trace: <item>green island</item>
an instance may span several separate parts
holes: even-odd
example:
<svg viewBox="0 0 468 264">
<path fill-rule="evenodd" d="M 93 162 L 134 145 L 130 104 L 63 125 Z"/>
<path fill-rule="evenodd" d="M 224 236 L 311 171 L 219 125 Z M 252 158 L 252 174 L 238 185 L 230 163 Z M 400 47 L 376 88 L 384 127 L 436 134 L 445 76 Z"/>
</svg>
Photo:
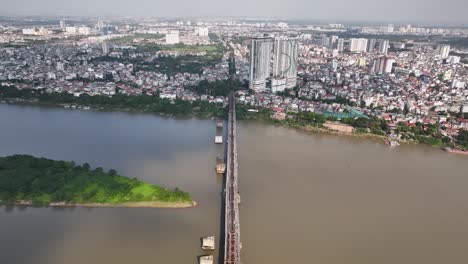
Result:
<svg viewBox="0 0 468 264">
<path fill-rule="evenodd" d="M 187 208 L 195 205 L 189 194 L 178 189 L 170 190 L 133 179 L 118 175 L 116 171 L 112 169 L 106 172 L 101 168 L 91 169 L 89 164 L 77 165 L 73 162 L 59 161 L 25 155 L 14 155 L 0 158 L 0 204 L 12 205 L 53 206 L 110 207 L 143 207 L 166 208 Z"/>
</svg>

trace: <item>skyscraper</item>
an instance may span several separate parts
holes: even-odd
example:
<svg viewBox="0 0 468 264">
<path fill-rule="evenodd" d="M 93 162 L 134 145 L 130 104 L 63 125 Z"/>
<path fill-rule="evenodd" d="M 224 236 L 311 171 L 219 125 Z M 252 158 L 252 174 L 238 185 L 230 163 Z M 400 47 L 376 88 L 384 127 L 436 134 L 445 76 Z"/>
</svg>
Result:
<svg viewBox="0 0 468 264">
<path fill-rule="evenodd" d="M 377 40 L 375 39 L 370 39 L 368 49 L 367 51 L 371 53 L 375 51 L 376 44 Z"/>
<path fill-rule="evenodd" d="M 327 49 L 330 45 L 330 38 L 328 36 L 324 35 L 322 37 L 322 45 L 323 47 L 327 47 Z"/>
<path fill-rule="evenodd" d="M 65 31 L 66 25 L 66 24 L 65 20 L 60 20 L 60 29 L 61 27 L 62 31 Z"/>
<path fill-rule="evenodd" d="M 343 52 L 344 50 L 344 39 L 340 38 L 341 39 L 338 39 L 337 45 L 337 49 L 339 52 Z"/>
<path fill-rule="evenodd" d="M 108 43 L 104 41 L 103 43 L 102 41 L 102 48 L 103 54 L 108 54 L 109 52 L 109 47 Z"/>
<path fill-rule="evenodd" d="M 329 49 L 333 49 L 336 45 L 337 42 L 339 38 L 338 36 L 331 36 L 329 40 Z"/>
<path fill-rule="evenodd" d="M 386 57 L 387 56 L 383 56 L 373 60 L 370 65 L 369 71 L 372 75 L 372 73 L 378 74 L 391 73 L 391 72 L 393 68 L 393 64 L 395 63 L 395 59 Z"/>
<path fill-rule="evenodd" d="M 360 39 L 354 38 L 353 37 L 350 41 L 350 51 L 353 52 L 366 52 L 367 48 L 367 44 L 368 40 L 363 38 L 358 38 Z"/>
<path fill-rule="evenodd" d="M 251 47 L 250 54 L 251 52 L 250 69 L 250 81 L 249 88 L 255 91 L 261 91 L 266 89 L 267 79 L 270 77 L 272 41 L 272 39 L 267 37 L 252 37 Z"/>
<path fill-rule="evenodd" d="M 393 64 L 395 63 L 395 59 L 390 58 L 386 58 L 384 69 L 384 73 L 391 73 L 393 68 Z"/>
<path fill-rule="evenodd" d="M 388 53 L 389 45 L 389 40 L 380 40 L 379 43 L 379 53 L 382 54 L 386 55 Z"/>
<path fill-rule="evenodd" d="M 282 91 L 287 88 L 290 89 L 294 88 L 297 84 L 297 67 L 298 45 L 296 40 L 285 38 L 281 38 L 277 37 L 274 41 L 273 52 L 273 63 L 272 76 L 271 89 L 273 93 L 277 92 Z"/>
<path fill-rule="evenodd" d="M 450 45 L 442 45 L 438 47 L 438 53 L 441 57 L 442 58 L 444 59 L 449 57 L 450 49 L 451 48 Z"/>
<path fill-rule="evenodd" d="M 99 19 L 97 23 L 97 25 L 98 29 L 102 29 L 104 26 L 104 21 L 100 19 Z"/>
</svg>

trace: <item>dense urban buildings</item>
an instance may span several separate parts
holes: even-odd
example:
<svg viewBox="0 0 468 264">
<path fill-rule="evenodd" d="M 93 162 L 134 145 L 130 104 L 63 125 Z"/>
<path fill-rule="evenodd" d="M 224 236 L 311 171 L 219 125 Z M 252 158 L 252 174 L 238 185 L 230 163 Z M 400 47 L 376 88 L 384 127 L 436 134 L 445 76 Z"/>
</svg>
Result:
<svg viewBox="0 0 468 264">
<path fill-rule="evenodd" d="M 61 18 L 49 25 L 42 22 L 36 25 L 19 21 L 4 25 L 0 31 L 0 84 L 5 87 L 71 94 L 76 97 L 83 95 L 155 95 L 168 100 L 200 100 L 216 103 L 226 103 L 226 97 L 207 88 L 201 88 L 195 92 L 192 87 L 200 84 L 221 82 L 229 79 L 230 71 L 234 70 L 237 81 L 249 90 L 238 91 L 239 102 L 253 108 L 269 109 L 277 117 L 286 118 L 287 114 L 308 112 L 335 117 L 340 121 L 344 117 L 362 117 L 358 113 L 385 120 L 390 128 L 386 133 L 402 137 L 399 126 L 432 126 L 437 124 L 444 140 L 453 140 L 461 129 L 468 129 L 468 69 L 468 47 L 463 41 L 468 34 L 468 30 L 463 28 L 432 28 L 413 25 L 382 25 L 357 27 L 338 24 L 293 24 L 282 22 L 238 20 L 184 20 L 144 19 L 140 21 L 110 20 L 75 21 Z"/>
</svg>

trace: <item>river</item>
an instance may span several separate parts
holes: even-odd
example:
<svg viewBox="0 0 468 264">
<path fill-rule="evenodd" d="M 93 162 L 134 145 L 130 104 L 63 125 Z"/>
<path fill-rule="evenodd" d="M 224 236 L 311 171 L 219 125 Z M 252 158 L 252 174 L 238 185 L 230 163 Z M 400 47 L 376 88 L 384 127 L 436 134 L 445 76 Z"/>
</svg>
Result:
<svg viewBox="0 0 468 264">
<path fill-rule="evenodd" d="M 374 141 L 325 135 L 309 134 L 283 127 L 255 122 L 239 122 L 238 132 L 240 187 L 242 201 L 240 214 L 241 218 L 242 263 L 257 263 L 400 264 L 468 263 L 468 157 L 453 155 L 425 146 L 406 145 L 392 149 Z M 219 239 L 222 179 L 214 173 L 215 157 L 222 152 L 222 147 L 214 144 L 215 122 L 211 120 L 177 119 L 141 114 L 96 112 L 0 104 L 0 155 L 27 154 L 55 159 L 85 162 L 108 169 L 115 168 L 121 174 L 170 188 L 178 187 L 190 193 L 200 205 L 192 209 L 84 208 L 18 208 L 0 207 L 0 264 L 44 264 L 197 263 L 197 256 L 203 253 L 200 248 L 200 236 L 213 234 Z"/>
</svg>

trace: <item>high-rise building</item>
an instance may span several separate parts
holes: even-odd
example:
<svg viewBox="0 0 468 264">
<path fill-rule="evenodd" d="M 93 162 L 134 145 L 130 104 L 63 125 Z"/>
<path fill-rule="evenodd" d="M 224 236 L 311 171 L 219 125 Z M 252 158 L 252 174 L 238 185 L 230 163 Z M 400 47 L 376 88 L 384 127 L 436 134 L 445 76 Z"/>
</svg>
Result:
<svg viewBox="0 0 468 264">
<path fill-rule="evenodd" d="M 98 30 L 99 29 L 105 28 L 104 27 L 104 21 L 100 19 L 99 19 L 97 23 Z"/>
<path fill-rule="evenodd" d="M 268 37 L 252 37 L 251 47 L 250 54 L 251 52 L 250 67 L 250 81 L 249 88 L 255 91 L 261 91 L 266 89 L 267 80 L 270 76 L 272 43 L 272 39 Z"/>
<path fill-rule="evenodd" d="M 353 52 L 366 52 L 367 48 L 367 44 L 368 40 L 363 38 L 358 38 L 360 39 L 354 38 L 353 37 L 350 41 L 350 51 Z"/>
<path fill-rule="evenodd" d="M 62 31 L 65 31 L 66 25 L 66 24 L 65 20 L 60 20 L 60 27 Z"/>
<path fill-rule="evenodd" d="M 372 73 L 377 74 L 391 73 L 391 72 L 393 68 L 393 64 L 395 63 L 395 59 L 386 57 L 387 56 L 383 56 L 373 60 L 370 64 L 369 72 L 372 74 Z"/>
<path fill-rule="evenodd" d="M 385 64 L 383 72 L 386 73 L 391 73 L 393 68 L 393 64 L 395 63 L 395 60 L 391 58 L 386 58 L 385 63 Z"/>
<path fill-rule="evenodd" d="M 448 56 L 446 60 L 446 62 L 452 64 L 456 64 L 460 63 L 461 59 L 461 57 L 457 56 Z"/>
<path fill-rule="evenodd" d="M 330 38 L 328 36 L 324 35 L 322 37 L 322 45 L 323 47 L 327 47 L 327 49 L 330 45 Z"/>
<path fill-rule="evenodd" d="M 371 53 L 375 51 L 375 49 L 377 41 L 376 39 L 370 39 L 367 51 Z"/>
<path fill-rule="evenodd" d="M 297 84 L 297 68 L 298 46 L 297 41 L 292 39 L 276 37 L 274 41 L 273 50 L 273 65 L 272 70 L 271 89 L 273 93 L 283 91 L 287 88 L 288 89 L 294 88 Z"/>
<path fill-rule="evenodd" d="M 104 41 L 103 43 L 102 41 L 102 48 L 103 54 L 108 54 L 109 52 L 109 47 L 108 43 Z"/>
<path fill-rule="evenodd" d="M 438 47 L 438 53 L 441 57 L 441 58 L 445 59 L 449 57 L 450 49 L 451 49 L 450 45 L 442 45 Z"/>
<path fill-rule="evenodd" d="M 331 36 L 329 42 L 329 49 L 334 49 L 336 47 L 337 43 L 337 42 L 339 38 L 338 36 Z"/>
<path fill-rule="evenodd" d="M 179 31 L 170 31 L 166 34 L 165 39 L 166 37 L 166 44 L 178 44 L 179 42 Z"/>
<path fill-rule="evenodd" d="M 382 54 L 386 55 L 388 53 L 389 45 L 389 40 L 380 40 L 379 43 L 379 53 Z"/>
<path fill-rule="evenodd" d="M 344 50 L 344 39 L 340 38 L 339 40 L 338 38 L 337 44 L 337 48 L 338 52 L 343 52 Z"/>
</svg>

